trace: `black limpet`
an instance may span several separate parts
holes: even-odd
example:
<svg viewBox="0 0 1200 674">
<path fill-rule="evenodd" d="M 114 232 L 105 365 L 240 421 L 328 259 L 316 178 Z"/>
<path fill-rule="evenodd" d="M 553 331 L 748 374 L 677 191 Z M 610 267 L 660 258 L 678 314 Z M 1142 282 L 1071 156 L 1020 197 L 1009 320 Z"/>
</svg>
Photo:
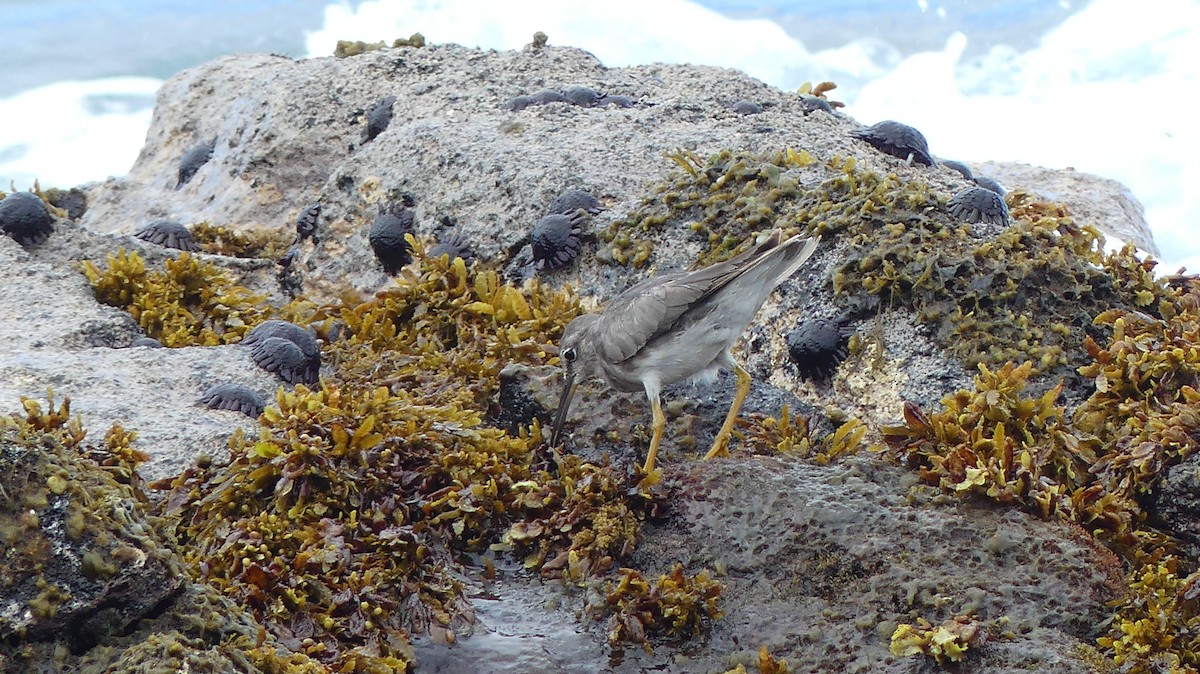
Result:
<svg viewBox="0 0 1200 674">
<path fill-rule="evenodd" d="M 542 105 L 557 102 L 570 102 L 567 97 L 557 91 L 547 89 L 535 93 L 530 96 L 533 100 L 534 104 Z"/>
<path fill-rule="evenodd" d="M 980 223 L 1004 225 L 1009 224 L 1009 212 L 1003 197 L 988 189 L 976 186 L 967 188 L 954 195 L 947 203 L 947 209 L 954 217 L 969 223 Z"/>
<path fill-rule="evenodd" d="M 134 237 L 162 246 L 189 252 L 196 252 L 200 250 L 199 246 L 194 240 L 189 230 L 180 222 L 168 219 L 156 219 L 135 233 Z"/>
<path fill-rule="evenodd" d="M 403 202 L 390 204 L 382 209 L 376 218 L 369 232 L 369 242 L 377 258 L 388 275 L 394 275 L 405 265 L 411 261 L 411 249 L 404 235 L 413 232 L 414 212 L 409 208 L 412 204 L 411 199 L 406 198 Z"/>
<path fill-rule="evenodd" d="M 517 112 L 521 111 L 528 107 L 539 103 L 534 97 L 526 95 L 519 95 L 506 101 L 501 107 L 506 110 Z"/>
<path fill-rule="evenodd" d="M 367 115 L 367 126 L 363 133 L 363 143 L 371 141 L 388 128 L 393 116 L 393 105 L 397 100 L 394 95 L 388 95 L 377 102 Z"/>
<path fill-rule="evenodd" d="M 65 210 L 68 218 L 74 221 L 78 221 L 86 211 L 88 206 L 86 194 L 78 188 L 63 189 L 57 188 L 50 188 L 43 191 L 44 198 L 52 206 Z"/>
<path fill-rule="evenodd" d="M 564 191 L 553 201 L 548 210 L 548 214 L 574 215 L 579 209 L 591 214 L 597 214 L 604 210 L 597 199 L 589 193 L 579 189 L 571 188 Z"/>
<path fill-rule="evenodd" d="M 800 99 L 801 107 L 806 115 L 819 110 L 833 115 L 834 110 L 827 100 L 820 97 L 809 94 L 801 94 Z"/>
<path fill-rule="evenodd" d="M 742 115 L 749 115 L 761 113 L 763 109 L 762 106 L 757 103 L 743 99 L 739 99 L 729 105 L 729 108 L 735 112 Z"/>
<path fill-rule="evenodd" d="M 189 149 L 180 159 L 178 171 L 178 181 L 176 189 L 180 188 L 192 179 L 202 165 L 210 159 L 215 149 L 216 137 L 212 139 L 201 143 Z"/>
<path fill-rule="evenodd" d="M 839 365 L 847 356 L 848 337 L 852 333 L 840 321 L 828 318 L 816 318 L 803 321 L 787 336 L 788 354 L 796 365 L 801 376 L 810 379 L 826 379 L 834 373 Z"/>
<path fill-rule="evenodd" d="M 143 336 L 134 339 L 130 345 L 131 348 L 137 347 L 154 348 L 164 348 L 164 345 L 156 339 L 149 337 Z"/>
<path fill-rule="evenodd" d="M 430 258 L 437 258 L 447 254 L 452 262 L 456 258 L 462 258 L 467 265 L 474 263 L 475 257 L 468 239 L 460 232 L 454 231 L 446 234 L 426 252 Z"/>
<path fill-rule="evenodd" d="M 241 385 L 230 383 L 223 383 L 208 388 L 197 401 L 213 409 L 241 412 L 255 419 L 262 414 L 265 404 L 261 396 L 251 389 Z"/>
<path fill-rule="evenodd" d="M 317 240 L 315 236 L 318 222 L 322 207 L 321 203 L 317 202 L 301 212 L 296 221 L 295 225 L 298 237 L 297 241 L 302 241 L 307 238 L 312 237 L 315 244 Z"/>
<path fill-rule="evenodd" d="M 941 160 L 942 165 L 955 171 L 962 175 L 966 180 L 972 180 L 974 177 L 972 170 L 965 163 L 954 160 Z"/>
<path fill-rule="evenodd" d="M 275 319 L 271 319 L 258 324 L 246 334 L 240 344 L 246 346 L 252 346 L 269 338 L 281 338 L 290 341 L 297 346 L 306 358 L 317 360 L 319 365 L 320 352 L 319 345 L 313 333 L 308 329 L 291 322 Z"/>
<path fill-rule="evenodd" d="M 31 192 L 13 192 L 0 201 L 0 232 L 10 237 L 23 246 L 39 244 L 46 240 L 51 233 L 55 219 L 41 198 Z"/>
<path fill-rule="evenodd" d="M 925 137 L 913 127 L 890 120 L 885 120 L 864 129 L 851 131 L 849 135 L 863 140 L 879 150 L 908 162 L 910 157 L 912 161 L 932 166 L 933 162 Z"/>
<path fill-rule="evenodd" d="M 559 214 L 552 214 L 544 217 L 535 224 L 531 233 L 532 254 L 537 269 L 557 269 L 565 266 L 577 257 L 582 247 L 578 213 L 574 216 Z"/>
<path fill-rule="evenodd" d="M 606 107 L 613 106 L 620 108 L 632 108 L 635 104 L 632 98 L 622 95 L 611 95 L 605 94 L 599 102 L 599 105 Z"/>
<path fill-rule="evenodd" d="M 562 93 L 565 99 L 572 104 L 582 107 L 595 107 L 601 98 L 601 95 L 595 90 L 585 86 L 578 86 L 569 88 Z"/>
<path fill-rule="evenodd" d="M 302 383 L 309 385 L 317 383 L 319 374 L 319 362 L 314 364 L 293 341 L 279 337 L 268 337 L 255 343 L 252 348 L 251 355 L 256 364 L 266 370 L 279 375 L 285 382 L 293 384 Z"/>
<path fill-rule="evenodd" d="M 277 265 L 285 269 L 290 267 L 298 256 L 300 251 L 298 244 L 293 244 L 282 257 L 277 260 Z"/>
<path fill-rule="evenodd" d="M 997 181 L 987 176 L 976 176 L 973 180 L 978 186 L 991 191 L 1003 197 L 1006 193 L 1005 188 Z"/>
</svg>

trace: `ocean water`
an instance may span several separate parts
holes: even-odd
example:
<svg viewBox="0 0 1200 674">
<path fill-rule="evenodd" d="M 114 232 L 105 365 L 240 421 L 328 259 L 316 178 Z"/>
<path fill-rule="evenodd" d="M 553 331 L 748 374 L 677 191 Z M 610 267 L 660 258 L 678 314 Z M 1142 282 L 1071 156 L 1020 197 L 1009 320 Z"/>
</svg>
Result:
<svg viewBox="0 0 1200 674">
<path fill-rule="evenodd" d="M 1018 161 L 1057 168 L 1069 167 L 1122 181 L 1142 203 L 1164 261 L 1159 270 L 1172 274 L 1181 264 L 1200 271 L 1200 166 L 1200 129 L 1191 103 L 1200 91 L 1200 0 L 1129 0 L 956 2 L 929 0 L 675 0 L 635 1 L 532 0 L 498 3 L 485 0 L 259 0 L 196 2 L 161 0 L 0 0 L 5 19 L 0 31 L 0 186 L 25 189 L 37 178 L 43 186 L 69 186 L 125 173 L 136 158 L 148 127 L 157 86 L 172 73 L 225 53 L 260 50 L 298 57 L 331 55 L 337 39 L 388 40 L 420 30 L 429 40 L 501 49 L 522 48 L 539 29 L 554 43 L 586 48 L 611 67 L 656 61 L 689 62 L 737 68 L 780 88 L 793 89 L 806 81 L 834 80 L 847 113 L 867 124 L 893 118 L 923 130 L 935 155 L 965 160 Z"/>
</svg>

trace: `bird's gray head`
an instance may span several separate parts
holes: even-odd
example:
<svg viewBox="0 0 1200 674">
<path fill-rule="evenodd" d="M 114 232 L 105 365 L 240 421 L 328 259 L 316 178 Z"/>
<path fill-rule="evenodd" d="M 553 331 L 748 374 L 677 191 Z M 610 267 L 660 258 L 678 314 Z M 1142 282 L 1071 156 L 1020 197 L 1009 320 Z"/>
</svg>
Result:
<svg viewBox="0 0 1200 674">
<path fill-rule="evenodd" d="M 584 380 L 594 375 L 594 370 L 596 363 L 596 354 L 592 329 L 599 318 L 600 314 L 585 314 L 574 319 L 565 329 L 559 344 L 559 351 L 560 359 L 568 377 Z"/>
<path fill-rule="evenodd" d="M 557 446 L 560 434 L 567 415 L 576 380 L 582 381 L 594 376 L 597 363 L 597 357 L 592 330 L 600 316 L 599 314 L 585 314 L 574 319 L 565 329 L 559 344 L 559 354 L 564 370 L 564 382 L 550 440 L 551 446 Z"/>
</svg>

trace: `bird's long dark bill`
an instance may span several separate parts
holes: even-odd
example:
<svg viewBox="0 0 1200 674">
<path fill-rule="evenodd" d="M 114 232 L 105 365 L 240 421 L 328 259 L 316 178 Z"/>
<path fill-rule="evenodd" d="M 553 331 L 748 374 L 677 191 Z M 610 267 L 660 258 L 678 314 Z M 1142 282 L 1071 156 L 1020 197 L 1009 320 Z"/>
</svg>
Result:
<svg viewBox="0 0 1200 674">
<path fill-rule="evenodd" d="M 558 445 L 562 428 L 565 422 L 569 407 L 574 391 L 574 375 L 571 373 L 566 373 L 563 387 L 557 412 L 555 417 L 550 440 L 550 446 L 554 447 Z"/>
</svg>

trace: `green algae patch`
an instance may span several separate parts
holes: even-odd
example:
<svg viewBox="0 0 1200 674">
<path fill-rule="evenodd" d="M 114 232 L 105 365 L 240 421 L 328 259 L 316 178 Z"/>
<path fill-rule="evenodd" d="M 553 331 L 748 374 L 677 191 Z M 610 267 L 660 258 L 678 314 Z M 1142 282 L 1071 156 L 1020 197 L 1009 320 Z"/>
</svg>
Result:
<svg viewBox="0 0 1200 674">
<path fill-rule="evenodd" d="M 136 455 L 117 456 L 121 451 L 116 442 L 97 447 L 86 444 L 79 420 L 71 417 L 69 399 L 56 406 L 52 395 L 45 411 L 39 402 L 22 398 L 23 412 L 0 418 L 0 524 L 4 552 L 0 562 L 0 587 L 11 602 L 24 602 L 26 610 L 6 613 L 0 620 L 0 638 L 43 638 L 64 633 L 76 646 L 96 640 L 111 630 L 121 630 L 136 621 L 144 611 L 179 589 L 183 569 L 134 486 L 120 481 L 122 460 L 138 461 Z M 107 467 L 89 457 L 106 458 Z"/>
<path fill-rule="evenodd" d="M 268 229 L 239 232 L 223 225 L 216 225 L 206 222 L 193 224 L 189 229 L 194 240 L 204 253 L 243 258 L 274 259 L 282 257 L 293 243 L 293 237 L 277 230 Z"/>
<path fill-rule="evenodd" d="M 136 252 L 126 252 L 123 248 L 108 256 L 106 268 L 102 270 L 92 261 L 82 262 L 83 271 L 100 302 L 128 311 L 146 334 L 168 347 L 237 343 L 255 324 L 272 317 L 265 298 L 235 284 L 221 269 L 186 252 L 180 253 L 179 257 L 166 259 L 161 270 L 148 270 L 142 257 Z"/>
</svg>

